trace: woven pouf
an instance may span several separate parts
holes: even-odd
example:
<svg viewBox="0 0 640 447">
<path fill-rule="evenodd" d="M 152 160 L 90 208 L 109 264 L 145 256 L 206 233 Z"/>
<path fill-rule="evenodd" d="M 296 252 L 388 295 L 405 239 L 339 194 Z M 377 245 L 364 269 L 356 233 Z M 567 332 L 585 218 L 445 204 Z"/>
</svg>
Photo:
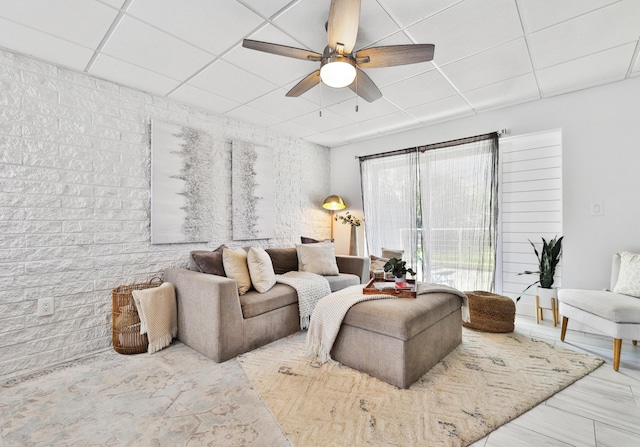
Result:
<svg viewBox="0 0 640 447">
<path fill-rule="evenodd" d="M 513 300 L 505 296 L 483 291 L 464 292 L 467 295 L 470 314 L 470 323 L 463 322 L 463 327 L 489 332 L 500 333 L 511 332 L 514 330 L 515 308 L 515 304 Z"/>
</svg>

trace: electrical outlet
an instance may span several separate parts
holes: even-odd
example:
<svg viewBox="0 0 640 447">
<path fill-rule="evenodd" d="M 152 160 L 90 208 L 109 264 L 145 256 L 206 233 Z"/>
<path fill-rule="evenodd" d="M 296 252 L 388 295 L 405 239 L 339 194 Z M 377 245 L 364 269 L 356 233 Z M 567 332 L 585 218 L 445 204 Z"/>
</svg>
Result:
<svg viewBox="0 0 640 447">
<path fill-rule="evenodd" d="M 47 298 L 42 298 L 38 300 L 37 313 L 38 316 L 46 316 L 54 314 L 54 301 L 52 296 Z"/>
</svg>

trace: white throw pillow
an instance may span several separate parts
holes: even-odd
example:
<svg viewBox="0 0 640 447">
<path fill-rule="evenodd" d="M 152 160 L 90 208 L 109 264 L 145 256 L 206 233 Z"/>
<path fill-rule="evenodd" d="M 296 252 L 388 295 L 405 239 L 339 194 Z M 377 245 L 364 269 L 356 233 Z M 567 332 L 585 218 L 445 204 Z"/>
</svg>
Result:
<svg viewBox="0 0 640 447">
<path fill-rule="evenodd" d="M 640 298 L 640 254 L 636 254 L 628 252 L 620 252 L 621 262 L 619 275 L 615 286 L 613 292 L 632 296 Z"/>
<path fill-rule="evenodd" d="M 227 277 L 236 280 L 239 295 L 244 295 L 251 287 L 251 279 L 247 263 L 247 253 L 243 248 L 229 249 L 223 249 L 223 265 Z"/>
<path fill-rule="evenodd" d="M 370 255 L 370 271 L 381 270 L 383 270 L 386 263 L 389 259 L 389 258 L 374 256 L 375 255 Z"/>
<path fill-rule="evenodd" d="M 247 258 L 248 267 L 252 284 L 259 293 L 263 293 L 271 289 L 276 283 L 276 279 L 272 262 L 269 254 L 264 249 L 256 247 L 250 247 Z"/>
<path fill-rule="evenodd" d="M 381 252 L 381 257 L 389 259 L 391 258 L 395 258 L 401 260 L 404 252 L 404 250 L 398 249 L 390 249 L 382 247 Z"/>
<path fill-rule="evenodd" d="M 335 276 L 339 274 L 339 270 L 337 264 L 335 254 L 334 243 L 327 242 L 322 243 L 308 244 L 297 244 L 297 251 L 299 266 L 299 271 L 315 273 L 321 275 Z"/>
</svg>

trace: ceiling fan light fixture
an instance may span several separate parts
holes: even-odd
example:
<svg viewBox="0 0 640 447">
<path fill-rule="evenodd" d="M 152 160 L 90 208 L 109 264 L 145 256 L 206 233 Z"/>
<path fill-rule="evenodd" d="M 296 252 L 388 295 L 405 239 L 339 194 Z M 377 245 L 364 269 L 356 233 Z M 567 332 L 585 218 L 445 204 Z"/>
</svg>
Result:
<svg viewBox="0 0 640 447">
<path fill-rule="evenodd" d="M 350 58 L 340 55 L 334 55 L 326 59 L 320 70 L 320 75 L 322 82 L 330 87 L 336 88 L 340 88 L 348 86 L 353 82 L 356 76 L 356 69 L 354 60 Z"/>
</svg>

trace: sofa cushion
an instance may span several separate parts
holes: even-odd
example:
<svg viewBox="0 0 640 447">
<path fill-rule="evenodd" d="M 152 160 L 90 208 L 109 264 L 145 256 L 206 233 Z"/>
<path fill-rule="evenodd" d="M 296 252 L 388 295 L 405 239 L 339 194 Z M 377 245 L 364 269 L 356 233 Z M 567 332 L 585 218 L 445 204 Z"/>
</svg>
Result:
<svg viewBox="0 0 640 447">
<path fill-rule="evenodd" d="M 273 310 L 289 305 L 297 303 L 297 294 L 295 289 L 287 285 L 281 284 L 277 284 L 265 293 L 260 293 L 254 290 L 249 291 L 240 297 L 240 302 L 243 315 L 245 319 L 254 317 Z"/>
<path fill-rule="evenodd" d="M 558 296 L 561 303 L 565 303 L 589 313 L 596 315 L 616 323 L 627 323 L 640 324 L 640 299 L 630 296 L 607 291 L 570 289 L 559 289 Z"/>
<path fill-rule="evenodd" d="M 222 257 L 223 251 L 226 247 L 224 244 L 212 251 L 202 250 L 195 250 L 190 252 L 190 269 L 199 272 L 221 276 L 226 276 L 225 274 Z"/>
<path fill-rule="evenodd" d="M 628 295 L 635 297 L 640 297 L 640 254 L 636 254 L 628 252 L 621 252 L 620 255 L 621 260 L 619 273 L 617 282 L 612 292 Z"/>
<path fill-rule="evenodd" d="M 263 248 L 255 247 L 251 247 L 248 252 L 247 257 L 247 262 L 252 285 L 258 292 L 263 293 L 272 288 L 276 283 L 276 278 L 270 256 L 266 252 Z"/>
<path fill-rule="evenodd" d="M 247 253 L 243 248 L 229 249 L 223 249 L 223 265 L 228 278 L 235 280 L 237 284 L 238 294 L 241 295 L 245 294 L 251 287 L 251 280 L 247 262 Z"/>
<path fill-rule="evenodd" d="M 289 248 L 268 248 L 265 250 L 268 254 L 270 256 L 275 274 L 283 274 L 292 271 L 298 271 L 298 261 L 297 250 L 294 246 Z"/>
<path fill-rule="evenodd" d="M 335 256 L 334 243 L 315 243 L 313 244 L 301 244 L 297 245 L 297 250 L 299 266 L 298 270 L 300 271 L 313 273 L 321 275 L 338 275 L 339 271 Z"/>
<path fill-rule="evenodd" d="M 323 276 L 328 281 L 331 291 L 334 292 L 350 286 L 356 285 L 360 284 L 360 280 L 359 276 L 351 274 L 341 273 L 335 276 Z"/>
</svg>

